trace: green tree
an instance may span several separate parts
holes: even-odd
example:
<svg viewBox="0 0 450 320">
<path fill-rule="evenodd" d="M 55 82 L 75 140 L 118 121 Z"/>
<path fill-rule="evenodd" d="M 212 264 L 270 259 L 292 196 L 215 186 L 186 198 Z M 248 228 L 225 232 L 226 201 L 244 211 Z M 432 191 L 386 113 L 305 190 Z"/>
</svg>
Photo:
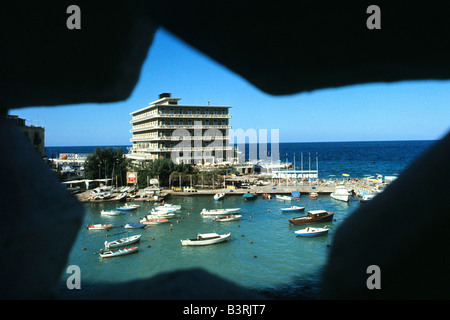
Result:
<svg viewBox="0 0 450 320">
<path fill-rule="evenodd" d="M 92 154 L 88 156 L 85 165 L 85 174 L 86 178 L 91 179 L 96 179 L 113 178 L 119 185 L 123 185 L 126 180 L 126 175 L 129 159 L 124 158 L 124 153 L 122 148 L 118 147 L 115 151 L 111 147 L 105 148 L 101 147 L 97 147 Z"/>
<path fill-rule="evenodd" d="M 138 184 L 140 188 L 146 187 L 148 180 L 154 178 L 159 180 L 160 186 L 169 186 L 169 178 L 171 174 L 175 172 L 183 174 L 183 176 L 195 173 L 196 169 L 192 166 L 187 164 L 176 164 L 169 158 L 163 158 L 152 161 L 143 163 L 142 168 L 139 172 L 138 177 Z"/>
</svg>

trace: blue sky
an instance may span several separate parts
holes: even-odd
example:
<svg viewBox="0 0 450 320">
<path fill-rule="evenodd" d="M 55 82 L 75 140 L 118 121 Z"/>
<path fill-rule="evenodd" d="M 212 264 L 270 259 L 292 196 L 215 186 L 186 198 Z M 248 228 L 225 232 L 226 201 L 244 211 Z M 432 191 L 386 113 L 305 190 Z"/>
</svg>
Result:
<svg viewBox="0 0 450 320">
<path fill-rule="evenodd" d="M 139 81 L 132 94 L 126 101 L 104 104 L 81 104 L 64 106 L 14 109 L 9 112 L 28 120 L 27 125 L 43 125 L 46 130 L 46 146 L 82 146 L 131 145 L 131 117 L 129 113 L 146 106 L 157 98 L 161 92 L 171 92 L 172 96 L 182 98 L 179 104 L 198 105 L 221 105 L 232 106 L 230 123 L 234 129 L 279 129 L 280 142 L 368 141 L 401 140 L 432 140 L 441 138 L 450 128 L 450 81 L 412 81 L 387 84 L 383 83 L 367 84 L 321 90 L 284 96 L 271 96 L 255 88 L 244 79 L 181 41 L 161 28 L 156 35 L 142 70 Z"/>
</svg>

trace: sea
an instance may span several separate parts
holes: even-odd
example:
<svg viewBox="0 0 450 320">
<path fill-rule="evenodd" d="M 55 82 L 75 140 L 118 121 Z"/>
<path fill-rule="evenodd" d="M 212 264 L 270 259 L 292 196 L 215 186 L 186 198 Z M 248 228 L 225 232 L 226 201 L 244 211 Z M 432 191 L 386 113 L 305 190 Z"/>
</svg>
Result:
<svg viewBox="0 0 450 320">
<path fill-rule="evenodd" d="M 168 223 L 150 226 L 145 229 L 123 229 L 128 222 L 137 222 L 154 207 L 154 202 L 135 202 L 141 205 L 137 210 L 118 216 L 101 216 L 100 211 L 114 209 L 120 204 L 114 202 L 94 203 L 84 203 L 85 217 L 69 256 L 67 266 L 76 265 L 81 269 L 81 289 L 68 290 L 66 282 L 72 273 L 63 272 L 61 276 L 61 295 L 66 298 L 93 290 L 103 285 L 133 280 L 142 280 L 164 272 L 193 268 L 202 268 L 220 277 L 275 299 L 313 298 L 319 293 L 321 273 L 326 262 L 336 229 L 361 205 L 356 198 L 347 203 L 332 199 L 327 195 L 320 195 L 317 200 L 309 199 L 308 195 L 301 195 L 300 199 L 287 202 L 275 199 L 265 200 L 260 197 L 254 201 L 244 201 L 242 196 L 227 193 L 223 201 L 214 201 L 210 195 L 182 196 L 172 196 L 168 201 L 173 204 L 179 204 L 183 208 Z M 400 175 L 404 169 L 431 146 L 436 141 L 372 141 L 362 142 L 279 143 L 280 160 L 294 163 L 299 168 L 315 170 L 318 162 L 319 179 L 339 179 L 379 175 L 388 176 Z M 302 228 L 288 223 L 289 218 L 302 215 L 308 210 L 323 209 L 336 212 L 333 221 L 315 224 L 315 228 L 327 226 L 330 230 L 327 235 L 310 238 L 296 237 L 294 231 Z M 108 259 L 99 257 L 98 252 L 104 247 L 104 243 L 127 235 L 142 234 L 138 253 Z M 231 240 L 220 244 L 200 247 L 181 246 L 180 239 L 195 238 L 198 233 L 231 233 Z M 201 209 L 231 208 L 240 207 L 242 218 L 237 221 L 217 223 L 211 218 L 200 215 Z M 64 147 L 46 147 L 46 155 L 51 157 L 61 153 L 92 153 L 96 146 Z M 109 223 L 115 226 L 110 230 L 87 230 L 86 226 L 92 223 Z M 281 208 L 294 205 L 305 207 L 304 213 L 282 213 Z M 128 146 L 112 146 L 121 147 L 126 151 Z"/>
</svg>

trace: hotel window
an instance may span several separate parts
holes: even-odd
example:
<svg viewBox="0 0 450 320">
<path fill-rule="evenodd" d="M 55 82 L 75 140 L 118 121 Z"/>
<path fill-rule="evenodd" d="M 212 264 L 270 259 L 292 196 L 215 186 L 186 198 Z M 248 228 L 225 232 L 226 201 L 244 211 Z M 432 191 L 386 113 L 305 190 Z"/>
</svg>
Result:
<svg viewBox="0 0 450 320">
<path fill-rule="evenodd" d="M 218 110 L 216 109 L 214 109 L 214 115 L 217 115 L 218 114 Z"/>
<path fill-rule="evenodd" d="M 192 114 L 192 110 L 190 107 L 187 112 L 188 114 Z"/>
<path fill-rule="evenodd" d="M 179 125 L 182 126 L 183 124 L 183 120 L 179 120 Z"/>
<path fill-rule="evenodd" d="M 174 109 L 172 107 L 170 110 L 170 114 L 174 114 Z"/>
<path fill-rule="evenodd" d="M 196 110 L 196 114 L 199 115 L 201 114 L 200 110 L 198 107 Z"/>
<path fill-rule="evenodd" d="M 226 109 L 222 109 L 222 115 L 226 115 Z"/>
<path fill-rule="evenodd" d="M 190 125 L 192 125 L 192 120 L 187 120 L 187 124 Z"/>
<path fill-rule="evenodd" d="M 209 125 L 209 120 L 206 120 L 205 123 L 205 125 Z"/>
<path fill-rule="evenodd" d="M 209 114 L 209 110 L 207 109 L 205 109 L 204 114 L 207 115 Z"/>
<path fill-rule="evenodd" d="M 183 109 L 179 109 L 179 114 L 183 114 Z"/>
</svg>

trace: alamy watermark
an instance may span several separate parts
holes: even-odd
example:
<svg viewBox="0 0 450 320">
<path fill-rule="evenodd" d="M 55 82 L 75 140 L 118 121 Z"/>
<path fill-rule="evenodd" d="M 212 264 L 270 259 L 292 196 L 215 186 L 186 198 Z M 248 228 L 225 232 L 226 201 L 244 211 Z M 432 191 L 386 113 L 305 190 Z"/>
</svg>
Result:
<svg viewBox="0 0 450 320">
<path fill-rule="evenodd" d="M 167 149 L 171 152 L 171 158 L 174 163 L 193 163 L 197 164 L 206 163 L 240 163 L 249 160 L 259 160 L 269 162 L 275 162 L 279 160 L 279 129 L 270 129 L 270 145 L 268 142 L 268 129 L 248 129 L 245 131 L 242 129 L 229 129 L 225 132 L 219 128 L 210 128 L 210 126 L 203 127 L 202 121 L 194 121 L 194 130 L 189 131 L 188 129 L 182 128 L 174 130 L 171 136 L 171 147 Z M 235 146 L 242 146 L 245 148 L 239 149 L 235 148 Z M 246 151 L 248 148 L 248 155 Z"/>
</svg>

